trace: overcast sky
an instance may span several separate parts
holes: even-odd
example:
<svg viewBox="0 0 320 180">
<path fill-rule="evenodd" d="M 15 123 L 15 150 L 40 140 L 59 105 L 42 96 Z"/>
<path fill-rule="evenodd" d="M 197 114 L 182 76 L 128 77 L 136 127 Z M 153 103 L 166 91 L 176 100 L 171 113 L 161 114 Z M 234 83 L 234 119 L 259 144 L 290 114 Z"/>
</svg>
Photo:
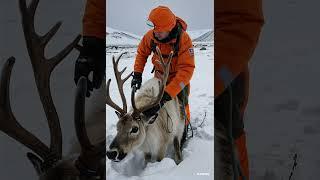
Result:
<svg viewBox="0 0 320 180">
<path fill-rule="evenodd" d="M 180 17 L 186 21 L 188 25 L 188 30 L 209 29 L 213 29 L 213 0 L 107 0 L 107 26 L 117 29 L 126 31 L 131 32 L 138 35 L 143 35 L 148 29 L 146 22 L 148 15 L 151 10 L 159 5 L 165 5 L 169 7 L 175 14 L 175 15 Z"/>
</svg>

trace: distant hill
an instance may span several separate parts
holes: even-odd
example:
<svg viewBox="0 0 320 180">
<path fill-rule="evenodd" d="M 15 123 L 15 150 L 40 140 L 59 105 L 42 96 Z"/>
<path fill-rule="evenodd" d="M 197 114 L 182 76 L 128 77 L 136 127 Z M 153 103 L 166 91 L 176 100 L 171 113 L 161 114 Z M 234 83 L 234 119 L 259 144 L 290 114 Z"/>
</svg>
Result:
<svg viewBox="0 0 320 180">
<path fill-rule="evenodd" d="M 107 47 L 114 46 L 120 46 L 124 47 L 137 46 L 139 43 L 141 39 L 141 37 L 131 33 L 107 27 L 106 30 L 107 35 L 106 37 L 106 41 Z"/>
<path fill-rule="evenodd" d="M 194 41 L 194 40 L 207 33 L 212 31 L 212 29 L 202 29 L 200 30 L 187 30 L 187 32 L 192 40 Z"/>
<path fill-rule="evenodd" d="M 142 37 L 139 36 L 132 33 L 127 32 L 109 27 L 107 27 L 106 32 L 107 34 L 106 39 L 107 47 L 124 47 L 122 48 L 129 47 L 136 47 L 139 43 L 142 38 Z M 187 31 L 193 42 L 213 42 L 213 30 L 211 29 L 203 29 L 201 30 L 195 30 Z"/>
<path fill-rule="evenodd" d="M 192 40 L 195 42 L 213 42 L 214 40 L 214 35 L 213 30 L 211 30 L 207 32 Z"/>
</svg>

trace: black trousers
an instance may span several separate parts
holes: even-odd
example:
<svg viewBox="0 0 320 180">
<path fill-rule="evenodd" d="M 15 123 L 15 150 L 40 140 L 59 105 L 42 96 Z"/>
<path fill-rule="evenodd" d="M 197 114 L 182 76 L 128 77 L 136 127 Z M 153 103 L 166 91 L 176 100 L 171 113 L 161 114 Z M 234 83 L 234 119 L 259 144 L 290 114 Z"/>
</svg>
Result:
<svg viewBox="0 0 320 180">
<path fill-rule="evenodd" d="M 214 111 L 215 120 L 220 122 L 225 128 L 228 128 L 230 119 L 232 118 L 232 134 L 234 139 L 236 139 L 242 135 L 244 131 L 243 115 L 241 111 L 242 107 L 243 106 L 245 102 L 246 92 L 246 80 L 245 75 L 244 73 L 240 73 L 232 82 L 230 86 L 219 96 L 215 98 L 214 103 L 214 107 L 215 113 Z M 230 115 L 230 106 L 232 106 L 232 117 Z M 230 96 L 230 91 L 231 89 L 231 94 L 232 98 Z"/>
</svg>

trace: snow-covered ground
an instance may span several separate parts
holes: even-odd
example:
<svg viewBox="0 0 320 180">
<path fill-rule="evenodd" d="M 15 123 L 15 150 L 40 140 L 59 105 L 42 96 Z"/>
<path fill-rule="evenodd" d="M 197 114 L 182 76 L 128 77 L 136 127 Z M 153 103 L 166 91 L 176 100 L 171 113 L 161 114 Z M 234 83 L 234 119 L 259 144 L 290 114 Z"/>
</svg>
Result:
<svg viewBox="0 0 320 180">
<path fill-rule="evenodd" d="M 257 48 L 250 67 L 251 73 L 251 87 L 249 100 L 245 122 L 251 174 L 251 179 L 258 180 L 288 180 L 293 162 L 293 156 L 297 152 L 297 167 L 294 172 L 291 180 L 318 180 L 320 176 L 320 155 L 319 157 L 320 145 L 319 141 L 320 133 L 320 98 L 319 94 L 320 90 L 319 80 L 320 70 L 319 71 L 320 64 L 319 57 L 320 37 L 319 35 L 320 27 L 318 22 L 320 2 L 312 0 L 308 1 L 287 0 L 283 1 L 273 0 L 263 1 L 264 14 L 266 20 L 259 44 Z"/>
<path fill-rule="evenodd" d="M 212 76 L 214 67 L 213 64 L 213 45 L 204 50 L 200 50 L 200 48 L 195 48 L 195 57 L 196 67 L 191 84 L 190 106 L 191 110 L 191 123 L 196 129 L 194 132 L 194 137 L 188 142 L 183 150 L 183 161 L 178 165 L 169 157 L 164 158 L 161 162 L 149 163 L 145 169 L 141 168 L 142 163 L 141 153 L 129 154 L 121 163 L 114 163 L 107 159 L 107 179 L 112 180 L 120 180 L 124 179 L 135 180 L 153 180 L 168 179 L 172 180 L 189 179 L 209 180 L 213 179 L 213 104 L 213 80 Z M 112 96 L 116 103 L 122 104 L 116 86 L 112 65 L 112 56 L 115 55 L 117 57 L 121 52 L 128 51 L 129 53 L 123 56 L 122 60 L 120 60 L 120 69 L 127 67 L 127 73 L 132 72 L 136 51 L 136 48 L 113 50 L 111 49 L 107 50 L 107 77 L 112 79 L 110 90 Z M 118 119 L 113 109 L 107 106 L 106 116 L 107 122 L 107 144 L 109 144 L 116 133 L 116 124 Z M 143 75 L 143 82 L 152 77 L 151 71 L 152 67 L 150 59 L 149 59 Z M 130 98 L 130 78 L 124 87 L 127 99 Z"/>
</svg>

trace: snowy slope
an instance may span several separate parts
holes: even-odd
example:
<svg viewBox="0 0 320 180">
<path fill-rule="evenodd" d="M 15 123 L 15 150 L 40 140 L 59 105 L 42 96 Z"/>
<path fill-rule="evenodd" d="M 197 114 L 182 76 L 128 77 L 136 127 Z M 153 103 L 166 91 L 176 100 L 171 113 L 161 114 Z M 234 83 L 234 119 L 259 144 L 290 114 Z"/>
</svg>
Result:
<svg viewBox="0 0 320 180">
<path fill-rule="evenodd" d="M 114 29 L 110 27 L 107 27 L 106 30 L 107 34 L 106 38 L 107 46 L 116 46 L 127 47 L 136 46 L 139 44 L 141 37 L 138 36 L 131 33 L 119 30 Z"/>
<path fill-rule="evenodd" d="M 141 168 L 142 161 L 141 154 L 137 153 L 128 155 L 121 163 L 115 163 L 107 160 L 107 179 L 112 180 L 121 180 L 126 179 L 133 180 L 137 179 L 142 180 L 156 180 L 160 179 L 181 180 L 179 179 L 192 180 L 196 179 L 203 180 L 209 180 L 213 179 L 213 94 L 213 79 L 206 77 L 209 74 L 213 74 L 213 46 L 205 51 L 200 51 L 199 48 L 195 48 L 196 68 L 191 84 L 190 106 L 191 110 L 191 122 L 193 126 L 197 128 L 194 132 L 194 136 L 186 145 L 183 151 L 183 161 L 177 166 L 173 160 L 168 157 L 159 162 L 153 163 L 149 163 L 145 169 Z M 111 53 L 107 53 L 107 78 L 112 78 L 111 89 L 111 94 L 116 103 L 122 104 L 121 102 L 118 91 L 116 87 L 112 66 L 111 55 L 120 55 L 120 51 L 114 51 Z M 109 144 L 116 133 L 116 127 L 117 117 L 115 114 L 113 109 L 107 106 L 107 132 L 107 144 Z M 120 63 L 120 69 L 124 67 L 128 67 L 127 74 L 130 70 L 132 71 L 136 49 L 126 49 L 122 51 L 129 51 L 129 53 L 123 57 Z M 148 79 L 152 77 L 151 72 L 152 66 L 149 60 L 145 69 L 143 78 L 144 82 Z M 130 98 L 130 80 L 124 86 L 127 99 Z"/>
<path fill-rule="evenodd" d="M 106 28 L 107 35 L 106 39 L 107 43 L 107 47 L 111 47 L 115 46 L 120 47 L 136 47 L 139 43 L 142 37 L 139 36 L 125 31 L 119 30 L 109 27 Z M 211 29 L 203 29 L 201 30 L 193 30 L 189 31 L 189 29 L 187 32 L 192 40 L 198 43 L 203 42 L 207 43 L 212 42 L 213 42 L 213 30 Z"/>
<path fill-rule="evenodd" d="M 214 35 L 213 30 L 211 30 L 207 32 L 192 40 L 195 42 L 213 42 L 214 38 Z"/>
<path fill-rule="evenodd" d="M 208 32 L 212 31 L 212 29 L 202 29 L 200 30 L 187 30 L 187 32 L 192 40 L 193 40 L 200 37 L 201 36 L 207 33 Z"/>
</svg>

